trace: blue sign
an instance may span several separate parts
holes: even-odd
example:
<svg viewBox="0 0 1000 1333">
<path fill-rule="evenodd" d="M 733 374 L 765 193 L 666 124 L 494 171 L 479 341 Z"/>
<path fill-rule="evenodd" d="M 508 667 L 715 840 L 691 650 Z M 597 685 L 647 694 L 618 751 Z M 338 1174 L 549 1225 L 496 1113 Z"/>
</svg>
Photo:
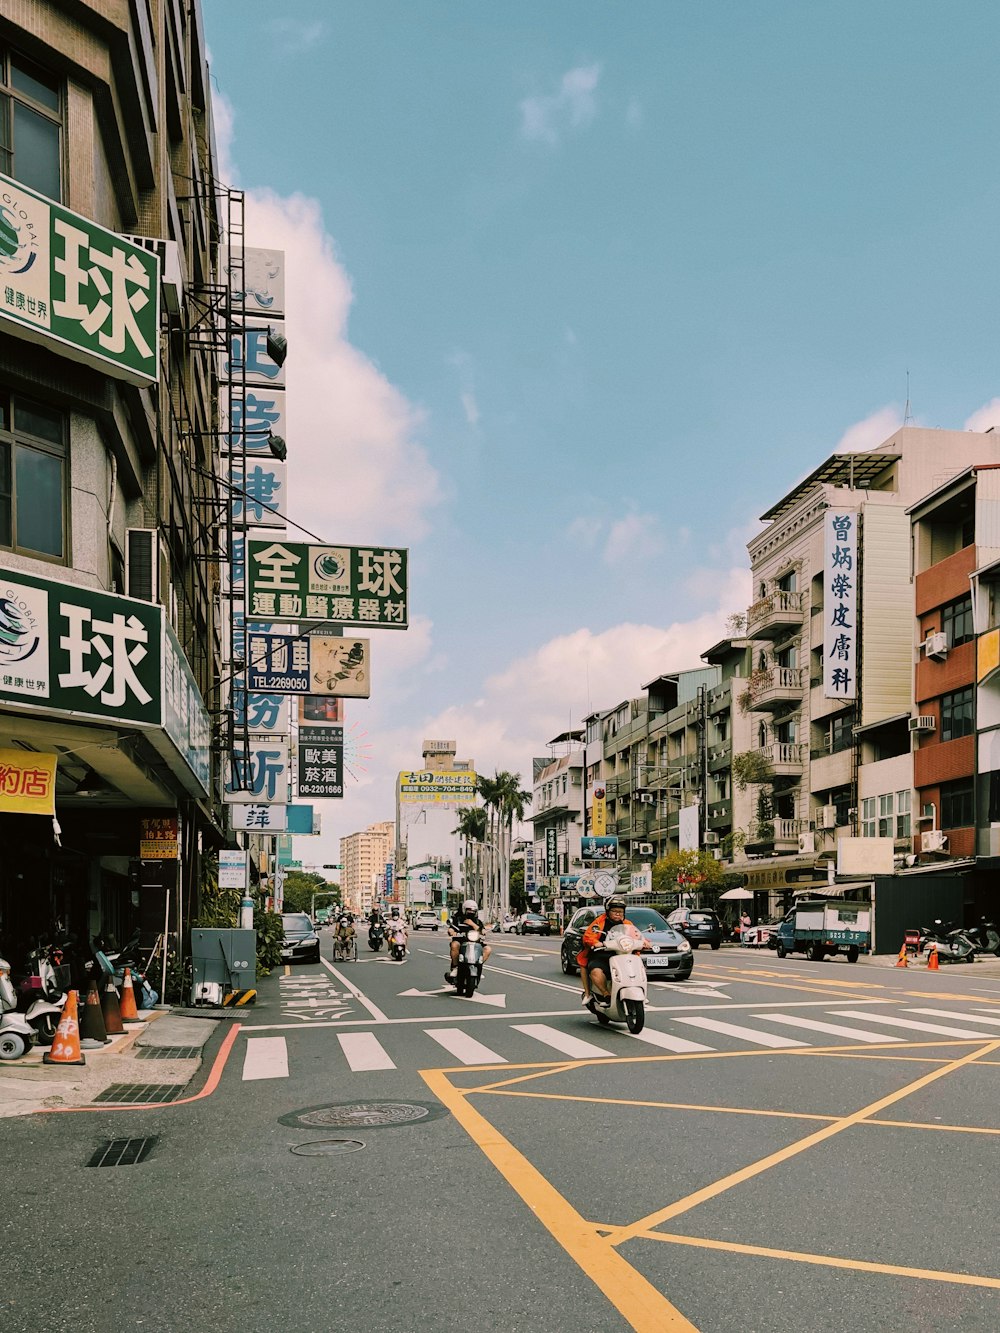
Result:
<svg viewBox="0 0 1000 1333">
<path fill-rule="evenodd" d="M 311 835 L 315 832 L 314 815 L 314 807 L 310 804 L 292 804 L 287 807 L 287 832 L 302 835 Z"/>
<path fill-rule="evenodd" d="M 596 863 L 617 861 L 618 855 L 618 836 L 586 836 L 581 838 L 581 860 Z"/>
<path fill-rule="evenodd" d="M 248 638 L 248 677 L 251 691 L 262 693 L 310 693 L 310 647 L 308 639 L 299 636 L 249 633 Z"/>
</svg>

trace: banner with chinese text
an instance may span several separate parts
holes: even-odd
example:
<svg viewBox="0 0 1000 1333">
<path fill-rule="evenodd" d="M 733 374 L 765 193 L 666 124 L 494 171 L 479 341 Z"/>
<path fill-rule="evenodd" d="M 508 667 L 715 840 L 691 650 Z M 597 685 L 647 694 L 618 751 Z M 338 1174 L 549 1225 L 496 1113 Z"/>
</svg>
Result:
<svg viewBox="0 0 1000 1333">
<path fill-rule="evenodd" d="M 55 815 L 55 781 L 57 758 L 55 754 L 5 749 L 0 749 L 0 812 L 22 814 Z"/>
<path fill-rule="evenodd" d="M 139 855 L 142 860 L 179 859 L 179 830 L 178 815 L 168 815 L 143 817 L 140 821 L 140 846 Z"/>
<path fill-rule="evenodd" d="M 298 779 L 297 796 L 302 797 L 339 798 L 343 796 L 343 727 L 300 725 L 298 736 Z"/>
<path fill-rule="evenodd" d="M 359 698 L 370 697 L 370 640 L 350 637 L 271 635 L 250 633 L 248 640 L 248 666 L 250 685 L 254 691 L 322 696 L 326 695 Z"/>
<path fill-rule="evenodd" d="M 859 513 L 855 510 L 830 509 L 824 513 L 824 631 L 823 694 L 825 698 L 854 700 L 857 693 L 858 591 L 857 562 Z"/>
<path fill-rule="evenodd" d="M 251 538 L 246 543 L 248 600 L 247 619 L 283 619 L 327 622 L 346 626 L 401 629 L 408 628 L 407 587 L 407 549 L 365 547 L 325 546 Z"/>
<path fill-rule="evenodd" d="M 469 771 L 448 771 L 426 770 L 418 772 L 403 772 L 399 774 L 398 783 L 399 803 L 404 804 L 445 804 L 464 805 L 473 803 L 477 796 L 477 774 Z"/>
</svg>

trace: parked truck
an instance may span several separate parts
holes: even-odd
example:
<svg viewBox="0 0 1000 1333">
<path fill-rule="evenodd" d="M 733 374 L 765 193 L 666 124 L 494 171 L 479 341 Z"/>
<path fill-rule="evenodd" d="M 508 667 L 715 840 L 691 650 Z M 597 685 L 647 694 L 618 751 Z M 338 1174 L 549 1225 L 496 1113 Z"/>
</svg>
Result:
<svg viewBox="0 0 1000 1333">
<path fill-rule="evenodd" d="M 811 899 L 797 902 L 778 927 L 776 934 L 776 952 L 780 958 L 794 952 L 807 954 L 812 961 L 820 961 L 828 955 L 845 954 L 849 963 L 856 962 L 861 952 L 869 952 L 871 945 L 871 904 L 867 902 L 846 902 L 842 899 Z"/>
</svg>

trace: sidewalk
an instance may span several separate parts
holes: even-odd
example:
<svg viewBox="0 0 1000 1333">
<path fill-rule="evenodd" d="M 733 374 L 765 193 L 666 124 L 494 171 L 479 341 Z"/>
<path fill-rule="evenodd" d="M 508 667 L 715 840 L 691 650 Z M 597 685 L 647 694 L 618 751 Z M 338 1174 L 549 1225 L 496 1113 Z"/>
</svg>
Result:
<svg viewBox="0 0 1000 1333">
<path fill-rule="evenodd" d="M 142 1011 L 143 1025 L 133 1027 L 101 1049 L 84 1049 L 85 1066 L 42 1064 L 46 1048 L 37 1046 L 18 1061 L 0 1062 L 0 1118 L 30 1114 L 40 1110 L 89 1105 L 112 1084 L 186 1085 L 200 1067 L 204 1047 L 215 1029 L 218 1019 L 185 1017 L 166 1011 Z M 170 1056 L 148 1053 L 171 1051 Z"/>
</svg>

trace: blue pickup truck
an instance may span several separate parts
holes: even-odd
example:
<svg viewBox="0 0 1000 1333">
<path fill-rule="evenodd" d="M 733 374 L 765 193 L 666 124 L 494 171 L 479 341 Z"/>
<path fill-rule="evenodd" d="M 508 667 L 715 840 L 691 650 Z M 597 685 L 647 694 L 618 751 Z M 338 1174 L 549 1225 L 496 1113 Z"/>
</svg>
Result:
<svg viewBox="0 0 1000 1333">
<path fill-rule="evenodd" d="M 866 902 L 846 902 L 841 899 L 811 899 L 797 902 L 778 927 L 775 939 L 776 955 L 783 957 L 795 952 L 806 954 L 812 961 L 820 961 L 828 955 L 845 954 L 848 962 L 855 963 L 862 952 L 869 952 L 871 945 L 871 904 Z"/>
</svg>

